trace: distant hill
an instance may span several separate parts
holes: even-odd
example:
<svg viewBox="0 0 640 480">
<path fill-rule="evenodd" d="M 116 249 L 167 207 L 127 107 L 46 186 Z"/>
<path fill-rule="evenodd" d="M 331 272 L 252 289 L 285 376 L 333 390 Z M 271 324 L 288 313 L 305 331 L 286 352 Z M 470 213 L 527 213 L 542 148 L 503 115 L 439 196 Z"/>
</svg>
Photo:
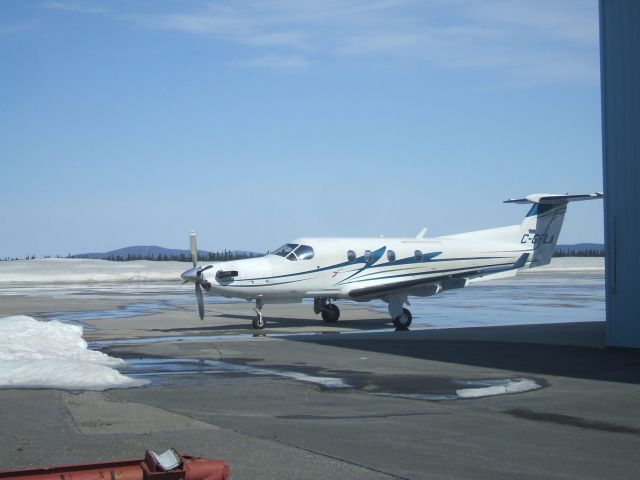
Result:
<svg viewBox="0 0 640 480">
<path fill-rule="evenodd" d="M 102 253 L 85 253 L 72 255 L 71 258 L 115 260 L 117 261 L 138 260 L 166 260 L 191 261 L 191 254 L 189 250 L 174 249 L 170 249 L 158 246 L 130 246 Z M 198 250 L 198 255 L 199 259 L 207 261 L 216 261 L 255 257 L 263 255 L 261 253 L 236 250 L 226 250 L 214 252 L 210 251 Z"/>
<path fill-rule="evenodd" d="M 604 244 L 598 243 L 580 243 L 578 244 L 568 244 L 556 245 L 554 256 L 604 256 Z"/>
<path fill-rule="evenodd" d="M 121 261 L 134 260 L 160 260 L 191 261 L 191 255 L 189 250 L 171 249 L 158 246 L 130 246 L 102 253 L 85 253 L 72 255 L 72 258 L 100 259 Z M 604 244 L 598 243 L 580 243 L 578 244 L 562 244 L 556 246 L 554 256 L 604 256 Z M 199 259 L 205 261 L 218 261 L 261 256 L 261 253 L 238 250 L 226 250 L 215 252 L 199 250 L 198 255 Z"/>
</svg>

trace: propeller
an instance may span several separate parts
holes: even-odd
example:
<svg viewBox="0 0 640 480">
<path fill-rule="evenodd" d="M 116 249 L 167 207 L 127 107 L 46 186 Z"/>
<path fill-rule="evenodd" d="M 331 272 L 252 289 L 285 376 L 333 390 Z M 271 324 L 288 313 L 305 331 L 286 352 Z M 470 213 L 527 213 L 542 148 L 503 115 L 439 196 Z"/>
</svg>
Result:
<svg viewBox="0 0 640 480">
<path fill-rule="evenodd" d="M 195 290 L 199 316 L 202 321 L 204 317 L 204 301 L 201 284 L 205 284 L 206 289 L 208 284 L 201 273 L 213 267 L 213 265 L 208 265 L 204 267 L 198 267 L 197 262 L 198 258 L 197 241 L 195 232 L 191 231 L 190 234 L 190 246 L 193 268 L 190 269 L 182 273 L 181 276 L 184 280 L 183 284 L 192 281 L 195 283 Z"/>
<path fill-rule="evenodd" d="M 197 242 L 196 235 L 194 231 L 190 231 L 190 247 L 192 259 L 193 267 L 197 267 L 198 253 L 197 246 Z"/>
</svg>

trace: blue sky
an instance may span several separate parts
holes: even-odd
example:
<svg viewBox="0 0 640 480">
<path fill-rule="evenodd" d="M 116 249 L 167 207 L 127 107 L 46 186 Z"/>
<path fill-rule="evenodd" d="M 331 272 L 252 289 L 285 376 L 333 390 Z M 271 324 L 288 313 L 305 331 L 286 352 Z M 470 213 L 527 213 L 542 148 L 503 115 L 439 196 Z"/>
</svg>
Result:
<svg viewBox="0 0 640 480">
<path fill-rule="evenodd" d="M 297 236 L 413 236 L 425 225 L 433 236 L 517 223 L 526 212 L 526 207 L 501 204 L 504 199 L 538 192 L 587 193 L 602 189 L 597 1 L 412 1 L 408 0 L 216 2 L 188 1 L 91 1 L 0 1 L 0 221 L 0 257 L 105 251 L 133 244 L 188 248 L 188 230 L 195 229 L 203 249 L 234 248 L 264 251 Z M 602 201 L 570 205 L 560 243 L 603 241 Z"/>
</svg>

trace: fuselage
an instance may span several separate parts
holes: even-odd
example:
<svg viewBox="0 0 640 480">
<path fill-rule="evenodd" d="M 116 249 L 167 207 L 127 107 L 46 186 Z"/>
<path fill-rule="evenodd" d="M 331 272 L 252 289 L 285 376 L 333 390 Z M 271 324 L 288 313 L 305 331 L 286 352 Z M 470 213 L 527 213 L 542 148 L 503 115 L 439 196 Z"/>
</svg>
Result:
<svg viewBox="0 0 640 480">
<path fill-rule="evenodd" d="M 481 268 L 499 268 L 511 265 L 528 249 L 524 245 L 520 250 L 511 243 L 491 241 L 473 241 L 450 237 L 428 239 L 404 238 L 375 238 L 301 238 L 295 239 L 274 252 L 262 257 L 225 262 L 214 263 L 212 268 L 202 272 L 206 289 L 210 294 L 251 299 L 261 299 L 266 302 L 295 302 L 307 297 L 339 299 L 354 298 L 350 293 L 382 284 L 386 285 L 414 280 L 423 282 L 431 278 L 445 286 L 448 279 Z M 411 293 L 427 295 L 437 293 L 432 286 Z M 362 300 L 376 297 L 372 295 Z"/>
</svg>

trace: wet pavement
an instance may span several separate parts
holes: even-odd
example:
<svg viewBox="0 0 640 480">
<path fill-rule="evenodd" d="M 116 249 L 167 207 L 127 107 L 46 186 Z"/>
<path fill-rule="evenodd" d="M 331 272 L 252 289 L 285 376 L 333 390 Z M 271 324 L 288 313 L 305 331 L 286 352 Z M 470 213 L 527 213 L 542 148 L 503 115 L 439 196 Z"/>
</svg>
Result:
<svg viewBox="0 0 640 480">
<path fill-rule="evenodd" d="M 389 323 L 384 304 L 340 304 L 343 314 L 337 325 L 327 325 L 314 315 L 309 304 L 265 306 L 268 328 L 258 334 L 249 328 L 252 304 L 207 297 L 205 321 L 197 319 L 193 295 L 181 285 L 162 282 L 139 285 L 96 284 L 67 288 L 0 289 L 0 314 L 32 314 L 38 318 L 59 319 L 83 325 L 91 347 L 127 361 L 123 373 L 151 381 L 145 387 L 101 392 L 68 392 L 57 390 L 0 390 L 0 469 L 137 457 L 148 447 L 161 452 L 172 446 L 180 451 L 227 460 L 235 478 L 288 479 L 347 478 L 353 479 L 636 478 L 640 467 L 640 353 L 604 348 L 604 295 L 601 270 L 590 271 L 523 275 L 514 280 L 474 286 L 434 298 L 413 301 L 414 323 L 411 331 L 396 332 Z"/>
<path fill-rule="evenodd" d="M 488 378 L 471 380 L 420 375 L 399 375 L 387 376 L 348 370 L 334 371 L 296 365 L 273 367 L 260 367 L 238 361 L 234 363 L 217 360 L 178 358 L 126 358 L 127 366 L 121 369 L 122 373 L 132 377 L 150 380 L 157 385 L 174 385 L 204 381 L 201 376 L 235 377 L 244 376 L 258 376 L 272 378 L 284 378 L 313 385 L 323 390 L 345 391 L 352 390 L 375 395 L 434 401 L 453 400 L 497 395 L 522 393 L 542 388 L 547 382 L 526 378 Z"/>
</svg>

